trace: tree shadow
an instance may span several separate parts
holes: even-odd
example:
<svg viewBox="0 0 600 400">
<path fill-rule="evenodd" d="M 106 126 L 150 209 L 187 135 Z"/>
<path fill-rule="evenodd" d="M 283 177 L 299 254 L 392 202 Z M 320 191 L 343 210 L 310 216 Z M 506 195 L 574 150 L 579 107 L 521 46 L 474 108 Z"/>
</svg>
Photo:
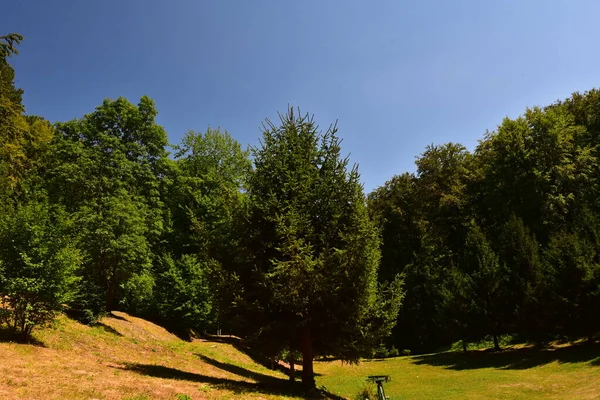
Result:
<svg viewBox="0 0 600 400">
<path fill-rule="evenodd" d="M 133 364 L 125 364 L 124 367 L 113 367 L 134 372 L 143 375 L 160 378 L 167 379 L 183 380 L 200 383 L 205 383 L 220 389 L 228 390 L 232 392 L 236 395 L 242 396 L 246 393 L 256 392 L 257 393 L 287 396 L 294 395 L 306 399 L 333 399 L 337 400 L 341 399 L 340 397 L 321 390 L 315 390 L 308 392 L 304 391 L 300 385 L 294 384 L 283 379 L 276 378 L 246 370 L 241 367 L 231 366 L 227 366 L 226 372 L 230 369 L 236 371 L 238 367 L 243 376 L 249 375 L 260 378 L 258 382 L 254 383 L 225 378 L 220 378 L 197 373 L 184 371 L 174 368 L 158 365 L 131 363 Z M 217 365 L 227 365 L 214 360 L 210 360 Z"/>
<path fill-rule="evenodd" d="M 459 352 L 433 354 L 413 357 L 413 364 L 439 366 L 455 370 L 462 370 L 486 368 L 492 368 L 510 370 L 522 370 L 544 365 L 552 362 L 565 363 L 575 363 L 588 362 L 592 365 L 600 365 L 600 343 L 582 343 L 558 348 L 551 348 L 533 347 L 517 349 L 508 349 L 496 352 L 486 351 L 474 351 L 466 353 L 457 353 Z"/>
<path fill-rule="evenodd" d="M 277 370 L 289 376 L 290 372 L 289 368 L 281 364 L 266 356 L 260 352 L 252 348 L 245 343 L 243 339 L 233 336 L 225 336 L 203 335 L 204 340 L 211 342 L 223 343 L 232 345 L 235 349 L 250 357 L 252 361 L 270 370 Z M 298 375 L 299 373 L 298 367 L 301 367 L 301 364 L 297 364 L 295 374 Z M 314 372 L 314 376 L 321 376 L 322 374 Z M 333 358 L 327 361 L 337 360 Z M 323 361 L 323 359 L 318 359 L 317 361 Z"/>
<path fill-rule="evenodd" d="M 24 338 L 21 335 L 15 334 L 6 326 L 0 326 L 0 342 L 8 343 L 12 343 L 25 344 L 46 348 L 47 347 L 43 342 L 38 339 L 34 337 L 30 337 Z"/>
<path fill-rule="evenodd" d="M 94 324 L 94 327 L 98 327 L 105 331 L 106 332 L 120 337 L 124 336 L 122 334 L 112 327 L 101 322 L 98 322 Z"/>
<path fill-rule="evenodd" d="M 106 317 L 123 321 L 129 322 L 129 320 L 121 316 L 117 315 L 113 312 L 112 311 L 107 314 L 106 313 Z"/>
<path fill-rule="evenodd" d="M 267 383 L 279 383 L 282 379 L 250 370 L 239 366 L 219 361 L 208 357 L 201 354 L 196 354 L 202 361 L 208 364 L 233 374 L 252 379 L 258 382 Z"/>
</svg>

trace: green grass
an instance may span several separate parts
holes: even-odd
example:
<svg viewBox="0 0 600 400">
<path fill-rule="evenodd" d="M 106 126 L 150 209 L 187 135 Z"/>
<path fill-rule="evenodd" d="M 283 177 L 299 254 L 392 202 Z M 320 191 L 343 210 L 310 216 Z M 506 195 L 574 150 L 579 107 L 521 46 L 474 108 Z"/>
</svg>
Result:
<svg viewBox="0 0 600 400">
<path fill-rule="evenodd" d="M 385 385 L 386 395 L 392 399 L 586 399 L 600 398 L 600 344 L 576 344 L 567 346 L 542 349 L 532 348 L 514 348 L 498 352 L 474 351 L 467 353 L 453 352 L 379 360 L 365 361 L 357 365 L 344 365 L 339 362 L 318 363 L 316 371 L 322 374 L 318 379 L 318 384 L 323 385 L 330 391 L 348 398 L 354 398 L 365 385 L 366 376 L 388 374 L 393 380 Z"/>
</svg>

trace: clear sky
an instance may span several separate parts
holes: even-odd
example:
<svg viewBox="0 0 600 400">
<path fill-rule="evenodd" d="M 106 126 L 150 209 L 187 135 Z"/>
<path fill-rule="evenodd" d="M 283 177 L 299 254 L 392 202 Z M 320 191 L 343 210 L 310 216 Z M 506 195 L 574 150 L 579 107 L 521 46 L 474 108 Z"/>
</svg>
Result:
<svg viewBox="0 0 600 400">
<path fill-rule="evenodd" d="M 255 145 L 260 137 L 260 124 L 266 117 L 273 119 L 290 104 L 312 114 L 323 129 L 337 119 L 344 152 L 358 165 L 367 192 L 399 173 L 414 171 L 414 161 L 427 144 L 454 141 L 473 149 L 486 130 L 494 130 L 504 116 L 517 117 L 527 106 L 546 105 L 573 93 L 600 86 L 599 22 L 600 2 L 593 0 L 440 0 L 436 1 L 364 0 L 235 0 L 142 0 L 54 1 L 4 0 L 0 15 L 0 35 L 13 31 L 25 35 L 19 55 L 10 60 L 17 71 L 17 85 L 25 90 L 24 100 L 28 113 L 41 115 L 53 121 L 69 120 L 91 112 L 105 98 L 123 96 L 136 103 L 145 93 L 155 100 L 159 113 L 158 122 L 166 128 L 171 142 L 176 144 L 188 129 L 204 131 L 208 126 L 225 128 L 241 143 Z"/>
</svg>

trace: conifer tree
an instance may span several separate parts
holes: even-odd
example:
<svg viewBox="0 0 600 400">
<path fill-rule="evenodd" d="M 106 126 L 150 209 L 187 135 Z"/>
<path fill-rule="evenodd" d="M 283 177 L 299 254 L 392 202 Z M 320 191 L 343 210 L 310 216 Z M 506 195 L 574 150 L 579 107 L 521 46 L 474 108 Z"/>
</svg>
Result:
<svg viewBox="0 0 600 400">
<path fill-rule="evenodd" d="M 264 125 L 262 145 L 254 151 L 255 173 L 250 177 L 249 191 L 250 213 L 247 229 L 249 254 L 253 255 L 251 262 L 242 272 L 243 301 L 253 307 L 250 336 L 258 343 L 269 343 L 272 350 L 301 350 L 303 363 L 302 380 L 307 387 L 314 387 L 313 358 L 318 355 L 331 355 L 355 362 L 367 349 L 389 333 L 395 322 L 401 298 L 400 283 L 398 278 L 389 285 L 377 287 L 377 270 L 380 257 L 378 231 L 368 216 L 357 167 L 348 168 L 348 159 L 340 157 L 341 149 L 335 125 L 321 135 L 313 119 L 290 108 L 281 118 L 280 127 L 268 121 Z"/>
</svg>

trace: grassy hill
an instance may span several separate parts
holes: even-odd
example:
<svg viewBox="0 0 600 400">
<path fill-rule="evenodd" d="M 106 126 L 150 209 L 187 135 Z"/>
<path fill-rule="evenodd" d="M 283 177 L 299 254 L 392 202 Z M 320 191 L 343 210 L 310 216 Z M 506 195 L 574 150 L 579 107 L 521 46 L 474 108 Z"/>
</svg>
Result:
<svg viewBox="0 0 600 400">
<path fill-rule="evenodd" d="M 35 333 L 37 344 L 0 343 L 0 399 L 219 399 L 238 398 L 261 399 L 300 399 L 308 397 L 290 385 L 283 373 L 265 368 L 231 344 L 204 340 L 185 342 L 158 326 L 147 321 L 118 312 L 93 327 L 84 326 L 65 317 L 60 317 L 54 327 L 41 330 Z M 373 374 L 390 374 L 393 380 L 385 386 L 390 399 L 593 399 L 600 398 L 600 347 L 596 344 L 576 344 L 545 349 L 517 348 L 495 353 L 475 351 L 468 354 L 446 353 L 381 360 L 365 361 L 358 365 L 348 365 L 337 362 L 316 362 L 317 384 L 326 389 L 311 396 L 318 398 L 353 398 L 366 385 L 365 376 Z"/>
</svg>

